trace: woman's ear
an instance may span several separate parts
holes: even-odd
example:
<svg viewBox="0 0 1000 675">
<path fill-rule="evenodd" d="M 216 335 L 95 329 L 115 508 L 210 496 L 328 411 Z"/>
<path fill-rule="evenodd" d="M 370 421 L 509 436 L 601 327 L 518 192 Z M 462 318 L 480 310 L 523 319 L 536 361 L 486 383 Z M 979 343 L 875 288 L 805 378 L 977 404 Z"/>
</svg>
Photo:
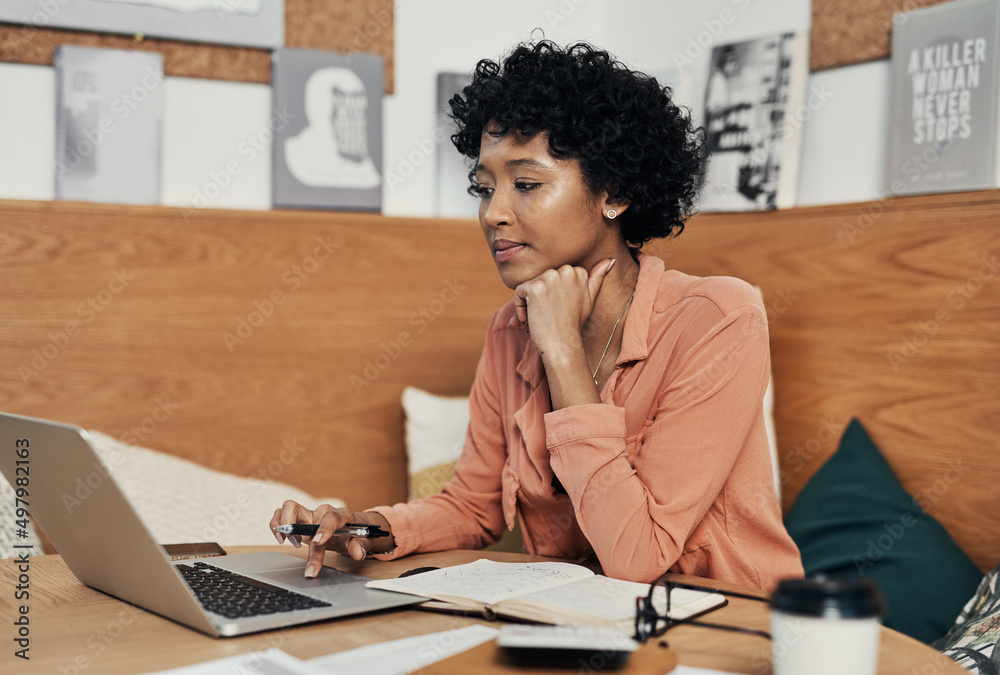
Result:
<svg viewBox="0 0 1000 675">
<path fill-rule="evenodd" d="M 605 218 L 612 220 L 618 217 L 629 207 L 630 203 L 628 200 L 620 199 L 611 199 L 606 196 L 602 201 L 602 211 Z"/>
</svg>

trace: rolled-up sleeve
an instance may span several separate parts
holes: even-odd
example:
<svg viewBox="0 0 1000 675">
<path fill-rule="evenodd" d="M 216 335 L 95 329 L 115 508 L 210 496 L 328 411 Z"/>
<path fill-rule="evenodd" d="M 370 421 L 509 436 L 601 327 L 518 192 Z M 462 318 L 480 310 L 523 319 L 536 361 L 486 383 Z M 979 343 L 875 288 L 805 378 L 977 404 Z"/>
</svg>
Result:
<svg viewBox="0 0 1000 675">
<path fill-rule="evenodd" d="M 480 359 L 470 397 L 470 422 L 463 451 L 455 467 L 454 477 L 444 485 L 441 493 L 409 502 L 369 509 L 384 516 L 389 522 L 396 544 L 394 550 L 375 557 L 386 560 L 417 552 L 442 550 L 455 548 L 474 549 L 490 545 L 498 540 L 505 524 L 501 506 L 502 478 L 506 455 L 506 447 L 496 386 L 491 343 L 489 339 Z"/>
</svg>

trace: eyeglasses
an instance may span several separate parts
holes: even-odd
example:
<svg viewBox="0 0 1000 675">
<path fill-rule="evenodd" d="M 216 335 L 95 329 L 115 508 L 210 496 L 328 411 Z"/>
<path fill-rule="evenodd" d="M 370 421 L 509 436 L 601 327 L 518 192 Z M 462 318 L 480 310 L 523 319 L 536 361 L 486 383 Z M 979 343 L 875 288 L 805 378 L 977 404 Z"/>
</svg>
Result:
<svg viewBox="0 0 1000 675">
<path fill-rule="evenodd" d="M 737 626 L 732 626 L 700 621 L 693 618 L 677 618 L 671 616 L 671 590 L 676 589 L 685 589 L 720 594 L 727 597 L 735 597 L 769 603 L 769 599 L 751 595 L 670 581 L 665 581 L 651 585 L 648 596 L 636 598 L 635 639 L 645 644 L 649 638 L 662 636 L 674 624 L 686 624 L 756 635 L 771 640 L 771 636 L 768 632 Z M 654 603 L 654 593 L 662 585 L 666 590 L 666 605 L 664 614 L 660 614 Z"/>
</svg>

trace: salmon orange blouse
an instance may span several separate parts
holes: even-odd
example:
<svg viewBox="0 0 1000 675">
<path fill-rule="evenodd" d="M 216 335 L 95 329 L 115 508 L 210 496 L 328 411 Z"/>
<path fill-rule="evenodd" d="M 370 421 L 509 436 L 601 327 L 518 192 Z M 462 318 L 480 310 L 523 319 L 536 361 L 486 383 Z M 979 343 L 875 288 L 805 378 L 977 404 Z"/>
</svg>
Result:
<svg viewBox="0 0 1000 675">
<path fill-rule="evenodd" d="M 507 328 L 514 306 L 510 302 L 493 317 L 470 397 L 471 425 L 454 476 L 439 495 L 375 510 L 388 518 L 397 548 L 376 558 L 390 559 L 411 553 L 456 548 L 480 548 L 492 543 L 520 517 L 526 552 L 573 559 L 594 552 L 607 576 L 648 583 L 669 570 L 772 590 L 780 579 L 804 574 L 798 550 L 785 529 L 775 489 L 762 409 L 770 365 L 766 315 L 759 294 L 747 283 L 728 277 L 701 278 L 665 270 L 663 260 L 639 253 L 640 269 L 632 307 L 625 321 L 622 345 L 615 369 L 601 392 L 601 402 L 552 411 L 542 360 L 523 328 Z"/>
</svg>

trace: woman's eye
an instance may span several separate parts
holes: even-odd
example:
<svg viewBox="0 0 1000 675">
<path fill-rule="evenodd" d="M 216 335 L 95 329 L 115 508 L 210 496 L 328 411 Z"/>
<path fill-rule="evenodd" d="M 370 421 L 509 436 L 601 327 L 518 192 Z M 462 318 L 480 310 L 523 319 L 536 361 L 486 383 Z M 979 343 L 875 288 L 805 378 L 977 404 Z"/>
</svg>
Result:
<svg viewBox="0 0 1000 675">
<path fill-rule="evenodd" d="M 516 189 L 520 191 L 525 192 L 532 190 L 538 187 L 541 183 L 535 183 L 522 181 L 518 181 L 514 184 Z"/>
<path fill-rule="evenodd" d="M 477 184 L 472 184 L 468 189 L 468 193 L 474 197 L 483 198 L 487 197 L 492 194 L 493 188 L 488 187 Z"/>
</svg>

